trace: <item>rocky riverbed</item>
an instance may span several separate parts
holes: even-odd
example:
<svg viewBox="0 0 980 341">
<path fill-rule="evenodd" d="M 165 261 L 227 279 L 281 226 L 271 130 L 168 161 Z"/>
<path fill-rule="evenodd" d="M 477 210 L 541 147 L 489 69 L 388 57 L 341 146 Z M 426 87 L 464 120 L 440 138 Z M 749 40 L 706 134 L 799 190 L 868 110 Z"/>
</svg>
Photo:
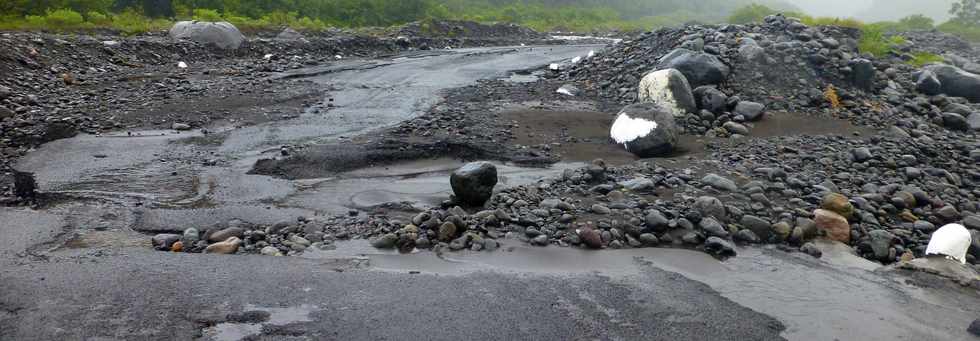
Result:
<svg viewBox="0 0 980 341">
<path fill-rule="evenodd" d="M 879 58 L 856 51 L 856 32 L 836 27 L 809 27 L 783 17 L 771 17 L 767 23 L 745 26 L 691 26 L 652 32 L 592 56 L 535 73 L 531 82 L 489 81 L 448 93 L 445 101 L 428 114 L 385 131 L 384 139 L 367 141 L 354 161 L 336 150 L 350 145 L 317 145 L 294 156 L 260 161 L 254 172 L 292 178 L 320 177 L 367 163 L 389 163 L 413 158 L 445 156 L 472 160 L 487 159 L 538 165 L 562 161 L 593 161 L 590 166 L 530 185 L 501 190 L 486 207 L 463 209 L 448 201 L 440 208 L 413 214 L 372 216 L 368 222 L 354 216 L 312 227 L 313 243 L 330 244 L 332 232 L 354 224 L 365 224 L 379 247 L 473 249 L 493 249 L 497 238 L 516 238 L 538 245 L 622 248 L 653 246 L 687 246 L 724 256 L 733 255 L 733 243 L 775 243 L 820 257 L 809 241 L 822 235 L 850 245 L 863 257 L 886 264 L 923 256 L 932 232 L 949 223 L 963 224 L 973 235 L 967 263 L 976 264 L 980 246 L 976 183 L 980 178 L 977 132 L 978 106 L 964 98 L 922 93 L 917 68 L 906 63 L 909 55 L 899 53 Z M 717 75 L 696 73 L 693 89 L 696 108 L 677 117 L 683 139 L 674 153 L 642 160 L 609 143 L 605 135 L 620 104 L 636 101 L 636 82 L 661 57 L 679 52 L 692 56 L 676 66 L 695 70 L 718 69 Z M 940 52 L 936 46 L 912 39 L 898 50 L 910 53 L 921 49 L 949 54 L 949 60 L 958 60 L 956 53 L 977 56 L 960 43 Z M 584 91 L 578 97 L 555 91 L 571 84 Z M 313 159 L 329 168 L 313 170 L 297 166 Z M 287 241 L 283 253 L 293 250 Z"/>
<path fill-rule="evenodd" d="M 289 255 L 301 262 L 357 245 L 411 257 L 508 257 L 512 251 L 534 257 L 535 249 L 632 253 L 649 248 L 697 250 L 721 260 L 748 255 L 748 262 L 775 260 L 799 274 L 847 259 L 845 266 L 889 273 L 858 276 L 877 292 L 937 290 L 946 302 L 977 299 L 980 252 L 980 142 L 977 138 L 980 107 L 969 93 L 979 85 L 970 74 L 980 55 L 968 44 L 937 32 L 907 33 L 908 43 L 886 57 L 857 51 L 858 32 L 840 27 L 808 27 L 793 18 L 774 16 L 752 25 L 695 25 L 663 29 L 604 45 L 534 45 L 558 41 L 512 26 L 482 30 L 454 22 L 425 31 L 413 24 L 382 38 L 345 36 L 252 38 L 233 52 L 166 38 L 67 37 L 18 33 L 0 36 L 8 46 L 3 65 L 20 76 L 2 79 L 0 101 L 15 114 L 4 120 L 4 167 L 11 170 L 4 203 L 34 206 L 26 215 L 45 212 L 43 236 L 25 234 L 29 246 L 12 248 L 13 263 L 24 267 L 47 258 L 120 260 L 114 252 L 136 246 L 143 263 L 150 247 L 169 262 L 202 254 L 242 254 L 243 262 Z M 697 271 L 682 272 L 718 290 L 740 290 L 732 299 L 800 326 L 779 304 L 751 305 L 764 295 L 745 286 L 760 275 L 747 270 L 734 287 Z M 935 232 L 950 225 L 966 231 L 967 253 L 957 261 L 926 254 Z M 649 130 L 627 137 L 609 135 L 624 115 Z M 918 67 L 907 63 L 918 50 L 944 55 L 948 63 Z M 769 338 L 786 327 L 769 321 L 750 331 Z M 966 337 L 964 317 L 942 325 L 957 329 L 946 337 Z M 942 306 L 942 314 L 975 314 L 976 308 Z M 869 330 L 868 337 L 897 336 L 894 327 Z M 211 319 L 206 332 L 219 333 L 218 324 L 238 322 L 233 319 Z M 658 135 L 652 147 L 623 142 Z M 838 335 L 804 328 L 792 335 Z M 889 324 L 901 320 L 909 328 L 905 315 L 888 313 Z M 905 278 L 908 288 L 893 289 L 892 278 Z M 506 44 L 512 47 L 459 49 L 483 44 Z M 893 302 L 894 295 L 880 294 L 879 302 Z M 357 271 L 357 261 L 336 271 Z"/>
<path fill-rule="evenodd" d="M 23 202 L 14 192 L 10 161 L 47 142 L 83 134 L 170 129 L 179 130 L 204 129 L 222 126 L 244 126 L 296 117 L 302 110 L 324 110 L 333 105 L 321 95 L 331 89 L 307 81 L 284 78 L 270 79 L 273 75 L 314 65 L 327 66 L 341 62 L 391 55 L 406 51 L 526 44 L 564 44 L 562 40 L 529 30 L 505 25 L 491 26 L 462 22 L 439 22 L 436 32 L 417 32 L 417 26 L 409 25 L 397 31 L 371 35 L 339 30 L 309 35 L 289 30 L 275 34 L 260 33 L 234 49 L 222 49 L 208 43 L 173 39 L 167 35 L 151 34 L 134 37 L 111 35 L 64 35 L 14 32 L 0 33 L 0 116 L 2 131 L 0 138 L 0 172 L 4 173 L 0 201 L 7 205 Z M 449 34 L 461 30 L 468 34 Z"/>
</svg>

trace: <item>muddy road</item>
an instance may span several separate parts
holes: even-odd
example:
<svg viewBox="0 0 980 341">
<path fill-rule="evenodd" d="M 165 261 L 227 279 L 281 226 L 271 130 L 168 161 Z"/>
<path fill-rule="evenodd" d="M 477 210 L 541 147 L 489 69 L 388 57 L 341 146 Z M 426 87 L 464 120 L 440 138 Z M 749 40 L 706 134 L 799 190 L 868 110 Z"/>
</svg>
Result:
<svg viewBox="0 0 980 341">
<path fill-rule="evenodd" d="M 965 330 L 978 311 L 958 303 L 978 299 L 979 295 L 938 282 L 928 291 L 907 284 L 904 276 L 857 257 L 833 244 L 820 245 L 826 256 L 822 260 L 769 248 L 739 248 L 739 256 L 723 263 L 697 251 L 669 249 L 647 249 L 588 251 L 559 247 L 535 248 L 511 239 L 493 253 L 464 251 L 450 254 L 426 251 L 405 255 L 373 249 L 363 240 L 338 241 L 334 250 L 310 250 L 299 257 L 227 256 L 152 251 L 148 244 L 149 235 L 240 220 L 260 224 L 360 211 L 393 202 L 420 207 L 438 205 L 450 192 L 446 174 L 463 163 L 451 157 L 428 158 L 343 172 L 326 177 L 293 180 L 249 173 L 258 160 L 283 157 L 315 146 L 384 138 L 384 129 L 421 115 L 440 103 L 443 91 L 487 79 L 514 79 L 512 72 L 584 55 L 598 46 L 485 48 L 413 53 L 382 60 L 353 61 L 283 73 L 269 79 L 306 78 L 330 88 L 321 100 L 293 118 L 249 126 L 231 125 L 179 132 L 173 130 L 120 132 L 99 136 L 86 135 L 50 143 L 20 159 L 17 169 L 34 172 L 47 202 L 41 209 L 0 208 L 0 232 L 7 242 L 0 246 L 0 339 L 202 340 L 505 339 L 800 340 L 869 339 L 970 340 Z M 571 159 L 542 168 L 498 163 L 502 187 L 532 183 L 586 164 Z M 805 122 L 773 120 L 771 129 L 760 128 L 757 134 L 784 134 Z M 522 130 L 520 143 L 543 143 Z M 561 119 L 563 114 L 551 114 L 529 124 Z M 572 145 L 568 153 L 579 153 L 586 147 Z"/>
</svg>

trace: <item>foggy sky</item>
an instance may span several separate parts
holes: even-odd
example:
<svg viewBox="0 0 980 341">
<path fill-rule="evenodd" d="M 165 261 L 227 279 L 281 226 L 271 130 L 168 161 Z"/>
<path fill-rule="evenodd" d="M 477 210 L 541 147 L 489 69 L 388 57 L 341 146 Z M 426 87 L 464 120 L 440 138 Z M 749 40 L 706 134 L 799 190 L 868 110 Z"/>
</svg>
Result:
<svg viewBox="0 0 980 341">
<path fill-rule="evenodd" d="M 948 11 L 951 5 L 956 0 L 783 0 L 795 5 L 811 15 L 837 17 L 854 17 L 867 21 L 895 20 L 908 15 L 917 14 L 924 14 L 938 21 L 943 21 L 949 18 Z"/>
</svg>

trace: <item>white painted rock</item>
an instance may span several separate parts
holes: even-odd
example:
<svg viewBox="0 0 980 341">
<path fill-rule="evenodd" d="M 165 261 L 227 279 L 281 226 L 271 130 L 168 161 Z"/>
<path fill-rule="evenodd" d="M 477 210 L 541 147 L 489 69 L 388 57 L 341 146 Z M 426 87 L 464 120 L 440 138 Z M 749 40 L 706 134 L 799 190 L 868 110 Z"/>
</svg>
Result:
<svg viewBox="0 0 980 341">
<path fill-rule="evenodd" d="M 675 116 L 682 116 L 688 113 L 697 112 L 697 108 L 691 88 L 687 80 L 683 74 L 677 70 L 673 69 L 665 69 L 656 71 L 649 73 L 641 79 L 638 90 L 638 102 L 643 103 L 655 103 L 668 110 Z"/>
<path fill-rule="evenodd" d="M 581 90 L 575 86 L 570 84 L 566 84 L 557 89 L 556 92 L 557 93 L 568 96 L 573 96 L 571 97 L 577 96 L 581 94 Z"/>
<path fill-rule="evenodd" d="M 955 224 L 948 224 L 935 231 L 932 236 L 926 250 L 926 255 L 943 255 L 959 261 L 966 264 L 966 254 L 972 241 L 972 235 L 963 225 Z"/>
<path fill-rule="evenodd" d="M 661 156 L 672 152 L 677 143 L 678 133 L 673 112 L 655 103 L 640 103 L 628 106 L 622 109 L 611 127 L 610 136 L 615 142 L 624 146 L 626 150 L 640 157 L 648 157 Z"/>
</svg>

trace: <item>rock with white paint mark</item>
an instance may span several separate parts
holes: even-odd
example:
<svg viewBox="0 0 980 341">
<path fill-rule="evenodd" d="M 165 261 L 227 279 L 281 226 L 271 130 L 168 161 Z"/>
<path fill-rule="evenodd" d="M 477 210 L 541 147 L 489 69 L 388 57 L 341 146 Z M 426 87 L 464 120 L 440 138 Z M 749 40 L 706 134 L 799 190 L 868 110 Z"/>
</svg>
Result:
<svg viewBox="0 0 980 341">
<path fill-rule="evenodd" d="M 560 94 L 573 97 L 581 94 L 581 90 L 577 87 L 571 84 L 565 84 L 555 91 Z"/>
<path fill-rule="evenodd" d="M 697 108 L 691 88 L 686 78 L 680 71 L 673 69 L 666 69 L 649 73 L 640 80 L 638 92 L 638 101 L 641 103 L 655 103 L 668 110 L 675 116 L 682 116 L 688 113 L 696 112 Z"/>
<path fill-rule="evenodd" d="M 664 155 L 672 152 L 678 141 L 678 131 L 672 111 L 653 103 L 641 103 L 628 106 L 622 109 L 611 127 L 610 136 L 615 142 L 622 145 L 630 152 L 641 157 L 651 157 Z"/>
<path fill-rule="evenodd" d="M 965 264 L 966 262 L 966 254 L 972 242 L 972 235 L 963 225 L 955 224 L 950 224 L 942 227 L 934 232 L 927 247 L 926 255 L 942 255 L 952 258 Z"/>
</svg>

